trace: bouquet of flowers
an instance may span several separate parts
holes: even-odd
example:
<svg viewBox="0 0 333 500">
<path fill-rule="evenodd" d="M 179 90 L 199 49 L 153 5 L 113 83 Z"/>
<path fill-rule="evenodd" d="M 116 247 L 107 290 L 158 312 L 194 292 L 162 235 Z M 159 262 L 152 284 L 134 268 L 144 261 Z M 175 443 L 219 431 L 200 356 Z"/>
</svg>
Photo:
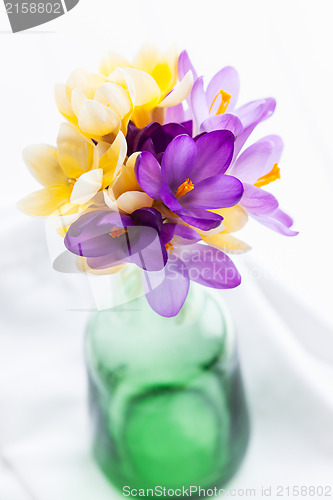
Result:
<svg viewBox="0 0 333 500">
<path fill-rule="evenodd" d="M 273 114 L 276 104 L 273 98 L 259 99 L 238 107 L 239 79 L 234 67 L 223 67 L 205 87 L 203 78 L 196 73 L 187 52 L 162 54 L 151 48 L 140 51 L 132 63 L 110 51 L 103 60 L 98 73 L 90 73 L 82 69 L 75 70 L 64 84 L 57 84 L 55 91 L 56 104 L 66 121 L 60 126 L 56 147 L 41 145 L 28 147 L 24 152 L 24 159 L 32 174 L 45 187 L 19 202 L 19 207 L 28 214 L 38 216 L 57 216 L 60 222 L 58 230 L 68 251 L 77 256 L 78 267 L 86 272 L 104 274 L 117 272 L 126 265 L 135 265 L 142 271 L 144 292 L 151 307 L 162 316 L 176 316 L 186 300 L 191 280 L 206 286 L 219 289 L 234 288 L 240 284 L 242 278 L 227 253 L 248 251 L 249 246 L 233 235 L 247 223 L 249 216 L 273 230 L 287 236 L 298 234 L 292 228 L 292 219 L 280 209 L 277 199 L 263 188 L 280 177 L 279 162 L 283 146 L 280 136 L 270 135 L 246 147 L 246 143 L 254 128 Z"/>
</svg>

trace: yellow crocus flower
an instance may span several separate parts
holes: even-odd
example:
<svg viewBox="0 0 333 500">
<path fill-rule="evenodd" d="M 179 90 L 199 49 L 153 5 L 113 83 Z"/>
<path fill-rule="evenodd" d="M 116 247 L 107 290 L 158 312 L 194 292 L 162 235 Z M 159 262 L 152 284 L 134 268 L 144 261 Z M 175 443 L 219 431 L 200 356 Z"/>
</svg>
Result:
<svg viewBox="0 0 333 500">
<path fill-rule="evenodd" d="M 74 209 L 80 210 L 83 205 L 91 203 L 95 195 L 109 185 L 119 173 L 126 156 L 126 139 L 120 131 L 112 145 L 102 142 L 96 145 L 81 134 L 78 128 L 71 124 L 65 123 L 60 126 L 57 142 L 57 147 L 46 145 L 37 145 L 26 148 L 23 154 L 25 162 L 32 174 L 44 188 L 29 195 L 18 203 L 18 208 L 30 215 L 40 216 L 61 215 Z"/>
</svg>

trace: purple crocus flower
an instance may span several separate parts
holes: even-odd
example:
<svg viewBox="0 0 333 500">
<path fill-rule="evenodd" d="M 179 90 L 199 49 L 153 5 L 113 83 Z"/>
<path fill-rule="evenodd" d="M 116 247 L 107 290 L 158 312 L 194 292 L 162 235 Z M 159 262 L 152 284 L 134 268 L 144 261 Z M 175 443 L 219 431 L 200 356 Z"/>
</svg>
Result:
<svg viewBox="0 0 333 500">
<path fill-rule="evenodd" d="M 250 216 L 262 224 L 286 236 L 293 236 L 299 234 L 290 228 L 293 223 L 292 219 L 279 208 L 279 204 L 276 198 L 270 193 L 261 188 L 280 177 L 280 172 L 278 165 L 283 149 L 283 143 L 280 137 L 275 135 L 270 135 L 258 141 L 246 149 L 231 165 L 228 172 L 242 181 L 244 188 L 244 193 L 240 203 Z"/>
<path fill-rule="evenodd" d="M 184 112 L 182 105 L 180 105 L 171 110 L 167 117 L 168 120 L 181 121 L 193 119 L 195 126 L 195 134 L 202 132 L 209 132 L 213 130 L 219 130 L 226 129 L 232 131 L 236 137 L 234 155 L 236 157 L 249 136 L 257 125 L 271 116 L 275 109 L 276 103 L 273 98 L 262 99 L 250 102 L 240 107 L 236 108 L 236 104 L 239 92 L 240 83 L 237 71 L 233 67 L 229 66 L 222 69 L 214 76 L 205 90 L 202 76 L 198 78 L 187 52 L 183 51 L 179 57 L 178 66 L 179 77 L 181 78 L 190 69 L 195 77 L 194 84 L 190 95 L 188 99 L 189 109 L 189 113 Z"/>
<path fill-rule="evenodd" d="M 198 242 L 198 235 L 192 228 L 175 224 L 169 234 L 170 241 L 166 243 L 168 254 L 168 260 L 163 270 L 155 272 L 144 271 L 143 276 L 143 282 L 147 300 L 154 311 L 163 316 L 170 317 L 177 315 L 181 309 L 187 297 L 191 280 L 205 286 L 218 289 L 228 289 L 237 287 L 241 282 L 241 276 L 230 258 L 223 252 L 213 247 Z M 165 226 L 172 226 L 170 223 Z"/>
<path fill-rule="evenodd" d="M 74 254 L 87 258 L 88 265 L 93 269 L 104 269 L 126 263 L 134 263 L 145 270 L 154 271 L 160 270 L 165 266 L 167 259 L 167 254 L 163 237 L 163 223 L 161 214 L 153 208 L 145 208 L 134 211 L 130 216 L 109 210 L 91 210 L 79 217 L 69 228 L 64 240 L 66 248 Z"/>
<path fill-rule="evenodd" d="M 177 137 L 170 142 L 163 155 L 161 165 L 150 152 L 143 152 L 138 157 L 135 169 L 137 179 L 142 189 L 155 200 L 161 200 L 167 208 L 180 217 L 189 225 L 197 227 L 202 230 L 208 230 L 218 227 L 223 219 L 220 215 L 208 211 L 214 209 L 235 206 L 240 200 L 243 193 L 243 184 L 236 178 L 225 174 L 230 164 L 233 155 L 234 143 L 234 137 L 231 131 L 216 131 L 202 135 L 196 141 L 184 134 Z"/>
</svg>

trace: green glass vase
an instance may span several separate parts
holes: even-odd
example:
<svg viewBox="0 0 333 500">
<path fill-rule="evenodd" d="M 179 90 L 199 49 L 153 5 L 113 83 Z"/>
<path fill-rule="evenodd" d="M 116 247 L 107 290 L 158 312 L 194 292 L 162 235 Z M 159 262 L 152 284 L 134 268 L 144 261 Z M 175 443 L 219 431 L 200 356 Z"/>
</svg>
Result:
<svg viewBox="0 0 333 500">
<path fill-rule="evenodd" d="M 237 470 L 245 453 L 249 435 L 248 415 L 236 349 L 233 325 L 219 296 L 198 285 L 192 286 L 187 301 L 178 316 L 171 318 L 161 317 L 152 310 L 143 296 L 108 310 L 95 313 L 89 323 L 86 339 L 86 357 L 88 370 L 90 405 L 93 427 L 93 451 L 98 464 L 109 480 L 120 490 L 166 488 L 180 497 L 185 488 L 196 485 L 206 489 L 223 486 Z"/>
</svg>

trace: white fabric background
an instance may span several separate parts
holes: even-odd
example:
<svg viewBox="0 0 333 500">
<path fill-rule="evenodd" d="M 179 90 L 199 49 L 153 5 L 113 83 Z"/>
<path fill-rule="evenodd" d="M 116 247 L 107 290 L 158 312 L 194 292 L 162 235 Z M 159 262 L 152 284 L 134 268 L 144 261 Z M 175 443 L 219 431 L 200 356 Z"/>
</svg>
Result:
<svg viewBox="0 0 333 500">
<path fill-rule="evenodd" d="M 242 85 L 241 102 L 273 94 L 279 100 L 276 115 L 261 127 L 255 137 L 281 132 L 286 145 L 281 163 L 282 179 L 274 188 L 283 208 L 293 214 L 300 235 L 293 239 L 284 238 L 254 224 L 250 224 L 244 235 L 254 248 L 252 253 L 235 260 L 244 273 L 241 288 L 223 294 L 233 313 L 237 326 L 242 364 L 252 416 L 252 439 L 244 465 L 229 487 L 258 489 L 258 499 L 261 485 L 332 484 L 333 456 L 333 394 L 332 261 L 331 204 L 333 183 L 332 102 L 333 75 L 331 53 L 331 1 L 303 2 L 244 0 L 232 3 L 223 1 L 129 1 L 122 4 L 105 0 L 80 0 L 79 5 L 64 17 L 30 32 L 12 35 L 1 3 L 0 34 L 1 67 L 0 94 L 1 126 L 0 202 L 1 234 L 0 267 L 1 271 L 0 374 L 0 500 L 73 500 L 110 499 L 116 495 L 97 470 L 89 455 L 89 434 L 85 406 L 85 378 L 83 362 L 83 335 L 88 313 L 76 310 L 93 308 L 90 289 L 84 277 L 58 274 L 52 269 L 47 252 L 43 222 L 30 219 L 16 212 L 15 201 L 37 186 L 26 171 L 21 158 L 21 150 L 27 144 L 41 142 L 54 143 L 60 120 L 53 101 L 53 84 L 64 79 L 78 65 L 96 69 L 101 52 L 110 47 L 131 56 L 144 40 L 153 40 L 165 48 L 175 41 L 180 48 L 187 47 L 200 72 L 212 76 L 222 65 L 231 64 L 239 69 Z"/>
</svg>

